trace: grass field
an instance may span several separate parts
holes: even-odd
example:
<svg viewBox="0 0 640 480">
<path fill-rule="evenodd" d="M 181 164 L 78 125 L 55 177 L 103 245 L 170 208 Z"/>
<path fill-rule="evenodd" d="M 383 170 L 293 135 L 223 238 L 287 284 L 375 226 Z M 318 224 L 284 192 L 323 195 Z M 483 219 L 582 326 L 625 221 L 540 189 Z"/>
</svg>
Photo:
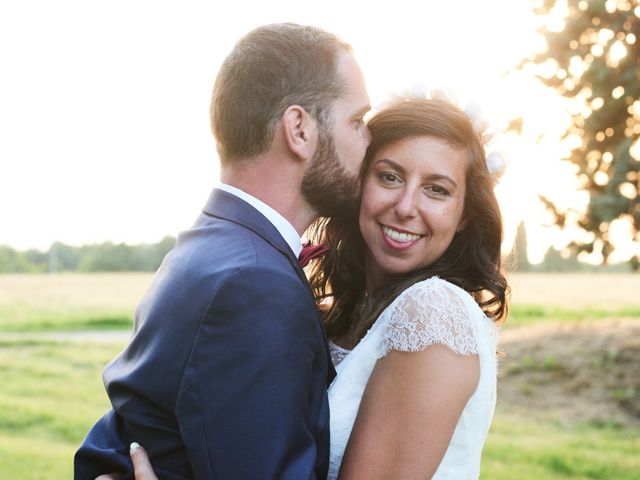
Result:
<svg viewBox="0 0 640 480">
<path fill-rule="evenodd" d="M 48 275 L 10 274 L 0 275 L 0 332 L 21 331 L 40 331 L 126 329 L 131 327 L 135 307 L 152 280 L 152 273 L 127 273 L 125 274 L 70 274 Z"/>
<path fill-rule="evenodd" d="M 572 322 L 616 318 L 640 318 L 640 275 L 626 274 L 564 274 L 530 274 L 511 274 L 509 281 L 512 290 L 510 315 L 505 327 L 526 325 L 542 321 Z"/>
<path fill-rule="evenodd" d="M 101 369 L 121 348 L 122 344 L 93 342 L 2 341 L 0 345 L 0 436 L 0 479 L 72 479 L 72 460 L 74 452 L 91 425 L 96 420 L 106 411 L 109 405 L 101 381 Z"/>
<path fill-rule="evenodd" d="M 84 329 L 129 328 L 136 303 L 152 279 L 149 274 L 78 275 L 0 275 L 0 448 L 0 479 L 71 479 L 73 453 L 90 427 L 108 407 L 101 380 L 101 369 L 122 347 L 126 341 L 94 338 L 54 341 L 33 333 L 42 330 L 46 332 Z M 499 401 L 497 412 L 483 456 L 482 479 L 638 479 L 640 470 L 640 428 L 637 423 L 606 422 L 559 422 L 557 418 L 542 419 L 533 415 L 524 415 L 513 405 Z M 531 324 L 608 320 L 619 317 L 640 321 L 640 275 L 521 275 L 513 277 L 513 315 L 507 327 L 528 329 Z M 13 332 L 3 337 L 1 332 Z"/>
<path fill-rule="evenodd" d="M 640 469 L 640 459 L 638 455 L 640 451 L 640 430 L 636 428 L 623 428 L 615 426 L 586 424 L 562 425 L 555 422 L 536 422 L 521 416 L 513 416 L 498 409 L 483 453 L 481 478 L 505 480 L 509 479 L 580 480 L 596 479 L 609 480 L 637 480 Z"/>
<path fill-rule="evenodd" d="M 8 274 L 0 275 L 0 332 L 129 329 L 131 325 L 136 305 L 152 281 L 153 275 L 148 273 L 110 274 L 75 274 L 41 275 Z M 640 318 L 640 275 L 622 274 L 517 274 L 510 277 L 512 288 L 512 303 L 510 317 L 504 328 L 550 320 L 559 321 L 589 320 L 616 317 L 627 317 Z"/>
</svg>

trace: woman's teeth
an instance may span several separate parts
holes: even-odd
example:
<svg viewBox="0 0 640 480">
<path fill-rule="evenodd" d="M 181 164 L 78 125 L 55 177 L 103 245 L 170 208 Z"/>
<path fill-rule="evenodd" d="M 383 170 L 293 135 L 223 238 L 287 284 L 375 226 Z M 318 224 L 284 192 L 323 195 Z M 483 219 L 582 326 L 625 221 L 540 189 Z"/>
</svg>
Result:
<svg viewBox="0 0 640 480">
<path fill-rule="evenodd" d="M 408 242 L 418 240 L 420 237 L 420 235 L 414 234 L 409 233 L 399 232 L 390 228 L 386 226 L 382 226 L 383 232 L 390 238 L 395 241 L 402 242 Z"/>
</svg>

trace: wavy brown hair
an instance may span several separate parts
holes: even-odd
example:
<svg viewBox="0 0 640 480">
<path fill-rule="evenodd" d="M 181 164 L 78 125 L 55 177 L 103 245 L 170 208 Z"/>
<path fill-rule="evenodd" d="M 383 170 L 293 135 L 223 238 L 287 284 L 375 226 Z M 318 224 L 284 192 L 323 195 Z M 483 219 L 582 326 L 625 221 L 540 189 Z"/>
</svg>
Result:
<svg viewBox="0 0 640 480">
<path fill-rule="evenodd" d="M 409 138 L 425 136 L 438 138 L 466 152 L 467 163 L 464 211 L 465 227 L 455 235 L 450 245 L 441 257 L 429 266 L 405 274 L 392 276 L 374 291 L 368 292 L 366 288 L 364 263 L 366 246 L 358 227 L 358 208 L 346 208 L 342 215 L 329 219 L 320 219 L 309 229 L 309 235 L 315 242 L 324 243 L 330 248 L 329 252 L 314 264 L 311 271 L 310 283 L 323 313 L 323 320 L 329 338 L 348 338 L 353 344 L 359 341 L 384 309 L 403 291 L 416 282 L 435 276 L 445 279 L 469 292 L 487 315 L 499 324 L 507 317 L 508 284 L 501 270 L 501 247 L 503 228 L 499 206 L 493 190 L 494 184 L 487 168 L 484 148 L 469 119 L 464 112 L 447 101 L 423 99 L 402 99 L 396 101 L 374 115 L 368 123 L 372 138 L 360 172 L 361 181 L 367 173 L 373 158 L 380 149 Z"/>
</svg>

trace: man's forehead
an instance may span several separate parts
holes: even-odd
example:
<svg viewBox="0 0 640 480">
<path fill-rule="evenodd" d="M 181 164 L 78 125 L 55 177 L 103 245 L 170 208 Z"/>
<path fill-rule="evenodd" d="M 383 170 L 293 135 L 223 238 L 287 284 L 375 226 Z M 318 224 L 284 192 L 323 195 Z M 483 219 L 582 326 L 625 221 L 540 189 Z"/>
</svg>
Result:
<svg viewBox="0 0 640 480">
<path fill-rule="evenodd" d="M 354 114 L 360 113 L 363 114 L 370 109 L 370 102 L 363 73 L 354 56 L 348 52 L 343 52 L 338 61 L 338 66 L 337 70 L 344 83 L 345 88 L 342 99 L 350 103 L 350 109 L 353 109 Z"/>
</svg>

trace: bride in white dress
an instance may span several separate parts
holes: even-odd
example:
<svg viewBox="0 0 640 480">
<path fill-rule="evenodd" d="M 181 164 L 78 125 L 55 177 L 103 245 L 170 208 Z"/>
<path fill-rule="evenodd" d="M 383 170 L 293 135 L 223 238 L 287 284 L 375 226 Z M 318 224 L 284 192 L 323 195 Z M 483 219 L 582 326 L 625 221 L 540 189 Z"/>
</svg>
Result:
<svg viewBox="0 0 640 480">
<path fill-rule="evenodd" d="M 335 218 L 318 226 L 319 237 L 330 249 L 314 266 L 310 283 L 324 311 L 325 325 L 337 374 L 329 389 L 331 441 L 329 479 L 478 479 L 481 454 L 493 416 L 496 397 L 496 362 L 497 324 L 506 318 L 508 286 L 500 268 L 502 222 L 479 133 L 460 109 L 442 100 L 404 99 L 381 110 L 368 123 L 373 138 L 362 168 L 362 193 L 359 211 L 345 211 L 344 218 Z M 137 479 L 155 478 L 142 448 L 132 450 Z"/>
<path fill-rule="evenodd" d="M 464 479 L 479 478 L 481 453 L 492 420 L 496 398 L 496 323 L 505 318 L 507 284 L 500 270 L 501 219 L 481 140 L 464 112 L 445 101 L 416 99 L 399 101 L 378 113 L 368 123 L 373 137 L 362 171 L 362 198 L 357 222 L 348 218 L 330 220 L 320 231 L 331 250 L 316 266 L 311 281 L 317 296 L 332 298 L 332 305 L 324 315 L 337 375 L 329 389 L 331 446 L 329 478 L 401 479 L 406 478 Z"/>
<path fill-rule="evenodd" d="M 447 449 L 433 477 L 447 479 L 478 478 L 481 452 L 492 419 L 495 402 L 496 382 L 496 328 L 493 322 L 487 318 L 469 294 L 447 281 L 434 277 L 416 284 L 404 291 L 381 315 L 366 335 L 351 352 L 331 343 L 332 358 L 336 364 L 337 376 L 329 388 L 329 397 L 331 416 L 331 441 L 329 479 L 337 478 L 345 448 L 354 423 L 365 387 L 378 359 L 385 357 L 390 351 L 409 352 L 421 351 L 433 345 L 444 345 L 457 355 L 477 356 L 479 360 L 479 378 L 475 389 L 461 413 Z"/>
</svg>

